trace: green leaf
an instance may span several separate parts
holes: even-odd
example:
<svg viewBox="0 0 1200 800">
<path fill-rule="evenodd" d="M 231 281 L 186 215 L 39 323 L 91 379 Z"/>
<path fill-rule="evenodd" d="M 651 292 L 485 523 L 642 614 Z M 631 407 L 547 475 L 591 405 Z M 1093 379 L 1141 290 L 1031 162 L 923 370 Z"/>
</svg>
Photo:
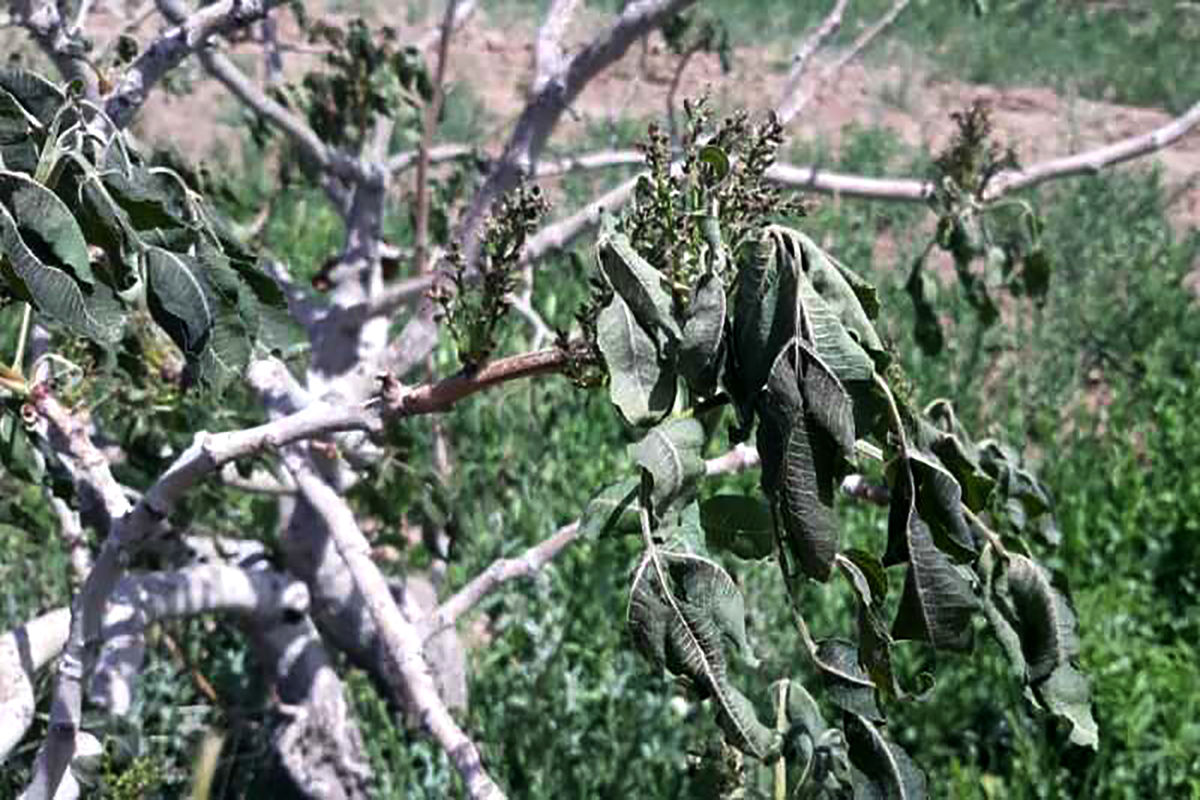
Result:
<svg viewBox="0 0 1200 800">
<path fill-rule="evenodd" d="M 688 317 L 683 329 L 678 362 L 680 372 L 694 392 L 702 396 L 712 395 L 716 390 L 726 313 L 726 297 L 722 279 L 716 273 L 709 273 L 700 279 L 688 310 Z"/>
<path fill-rule="evenodd" d="M 593 538 L 611 535 L 641 534 L 639 491 L 641 481 L 637 478 L 630 478 L 607 486 L 589 501 L 580 519 L 579 535 L 583 538 Z"/>
<path fill-rule="evenodd" d="M 774 531 L 770 508 L 755 498 L 742 495 L 717 495 L 700 504 L 700 520 L 705 532 L 708 547 L 715 550 L 726 550 L 743 559 L 760 559 L 769 557 L 774 551 Z"/>
<path fill-rule="evenodd" d="M 655 513 L 660 514 L 675 501 L 693 491 L 698 479 L 704 475 L 704 461 L 701 454 L 705 436 L 703 426 L 694 418 L 678 418 L 669 420 L 650 430 L 642 440 L 629 446 L 630 457 L 650 474 L 652 482 L 652 498 Z"/>
<path fill-rule="evenodd" d="M 53 258 L 56 250 L 38 236 L 36 229 L 23 227 L 5 206 L 9 199 L 20 199 L 36 195 L 26 190 L 25 183 L 32 184 L 25 176 L 12 173 L 0 173 L 0 185 L 9 190 L 0 205 L 0 251 L 4 256 L 0 261 L 0 274 L 14 294 L 30 303 L 39 311 L 78 334 L 97 341 L 112 342 L 119 337 L 124 318 L 121 308 L 112 292 L 103 283 L 90 286 L 79 283 L 76 275 L 56 264 L 43 262 L 42 257 Z M 21 221 L 26 221 L 31 207 L 20 206 Z M 57 248 L 69 254 L 72 244 L 64 241 Z"/>
<path fill-rule="evenodd" d="M 846 713 L 843 722 L 851 763 L 855 769 L 855 798 L 865 800 L 918 800 L 927 796 L 926 777 L 902 748 L 887 738 L 874 722 L 857 714 Z"/>
<path fill-rule="evenodd" d="M 674 406 L 676 389 L 676 376 L 669 363 L 660 356 L 654 341 L 641 326 L 628 306 L 620 296 L 614 296 L 612 301 L 599 314 L 597 320 L 597 340 L 611 378 L 610 397 L 628 423 L 635 426 L 651 425 L 662 419 Z"/>
<path fill-rule="evenodd" d="M 666 276 L 648 263 L 634 248 L 625 234 L 617 230 L 611 217 L 606 216 L 597 245 L 598 258 L 601 270 L 618 296 L 624 300 L 642 327 L 651 335 L 655 342 L 659 342 L 659 329 L 665 331 L 674 343 L 681 339 L 681 331 L 673 316 L 673 302 Z"/>
<path fill-rule="evenodd" d="M 891 651 L 892 641 L 884 616 L 885 610 L 883 606 L 887 587 L 886 572 L 880 562 L 871 554 L 861 550 L 846 552 L 837 562 L 841 570 L 854 589 L 858 603 L 859 660 L 874 684 L 887 697 L 899 694 L 891 663 Z"/>
<path fill-rule="evenodd" d="M 745 644 L 744 605 L 741 594 L 727 573 L 711 560 L 691 555 L 648 550 L 635 572 L 626 619 L 634 642 L 640 652 L 657 665 L 690 682 L 697 691 L 714 699 L 718 722 L 734 746 L 762 760 L 778 749 L 778 735 L 761 723 L 751 702 L 729 682 L 725 646 Z"/>
<path fill-rule="evenodd" d="M 996 480 L 985 472 L 980 461 L 980 452 L 958 420 L 949 401 L 938 399 L 925 408 L 924 414 L 932 423 L 931 429 L 922 445 L 929 448 L 958 482 L 962 489 L 963 503 L 974 512 L 982 511 L 996 485 Z"/>
</svg>

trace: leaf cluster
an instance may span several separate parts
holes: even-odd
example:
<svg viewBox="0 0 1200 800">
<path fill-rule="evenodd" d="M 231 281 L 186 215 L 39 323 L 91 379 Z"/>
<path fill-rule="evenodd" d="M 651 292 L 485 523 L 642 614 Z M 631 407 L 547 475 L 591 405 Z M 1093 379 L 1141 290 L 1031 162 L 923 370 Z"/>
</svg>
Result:
<svg viewBox="0 0 1200 800">
<path fill-rule="evenodd" d="M 476 368 L 486 362 L 496 349 L 498 328 L 510 306 L 509 295 L 518 288 L 521 252 L 526 241 L 548 209 L 548 203 L 537 185 L 522 185 L 496 202 L 485 225 L 481 238 L 477 275 L 471 273 L 459 249 L 453 244 L 446 258 L 449 266 L 450 285 L 437 285 L 429 294 L 442 310 L 441 320 L 452 334 L 461 363 L 468 369 Z"/>
<path fill-rule="evenodd" d="M 798 230 L 767 221 L 774 208 L 748 205 L 719 187 L 745 162 L 726 131 L 745 129 L 736 117 L 708 136 L 702 113 L 695 113 L 680 171 L 670 166 L 661 137 L 652 131 L 647 160 L 650 170 L 625 217 L 603 221 L 596 254 L 607 301 L 595 316 L 597 344 L 610 377 L 609 397 L 627 423 L 647 432 L 628 451 L 641 477 L 615 482 L 588 504 L 580 526 L 585 536 L 639 535 L 644 550 L 631 587 L 627 621 L 638 649 L 699 698 L 708 698 L 728 744 L 761 761 L 803 756 L 802 773 L 808 774 L 817 740 L 833 748 L 830 765 L 846 758 L 851 768 L 822 773 L 849 776 L 829 790 L 924 796 L 924 776 L 887 736 L 881 702 L 908 697 L 892 667 L 893 648 L 907 640 L 939 650 L 971 650 L 974 619 L 983 611 L 1001 642 L 1008 641 L 1033 701 L 1072 724 L 1076 744 L 1096 745 L 1086 681 L 1076 668 L 1075 621 L 1067 601 L 1032 565 L 1024 536 L 1054 541 L 1049 495 L 1014 452 L 995 442 L 973 442 L 944 401 L 919 411 L 874 326 L 880 308 L 874 288 Z M 734 680 L 733 655 L 755 664 L 744 624 L 745 598 L 716 553 L 723 552 L 740 559 L 774 558 L 790 595 L 800 641 L 842 719 L 837 737 L 810 730 L 807 749 L 783 746 L 789 738 L 761 722 L 751 694 Z M 866 453 L 883 460 L 888 499 L 887 540 L 882 554 L 841 548 L 836 506 L 839 485 Z M 735 407 L 731 439 L 756 434 L 763 497 L 721 496 L 698 502 L 707 432 L 726 404 Z M 857 604 L 857 642 L 812 639 L 794 593 L 803 580 L 828 581 L 836 574 L 845 578 Z M 905 569 L 900 597 L 888 600 L 889 569 Z M 1003 533 L 992 532 L 981 515 L 991 516 Z"/>
</svg>

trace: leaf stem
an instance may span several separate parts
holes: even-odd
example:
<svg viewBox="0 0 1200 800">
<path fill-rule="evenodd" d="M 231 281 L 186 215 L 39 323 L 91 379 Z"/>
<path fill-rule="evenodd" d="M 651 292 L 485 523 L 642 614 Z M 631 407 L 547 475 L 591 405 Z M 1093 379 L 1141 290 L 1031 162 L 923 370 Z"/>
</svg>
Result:
<svg viewBox="0 0 1200 800">
<path fill-rule="evenodd" d="M 778 694 L 776 702 L 776 730 L 782 735 L 786 733 L 788 721 L 786 711 L 787 699 L 789 688 L 789 680 L 786 678 L 778 682 Z M 786 760 L 781 754 L 776 760 L 774 766 L 774 800 L 786 800 L 786 789 L 787 783 Z"/>
<path fill-rule="evenodd" d="M 963 504 L 962 509 L 964 515 L 984 536 L 1001 557 L 1008 558 L 1008 552 L 1003 544 L 1000 536 L 989 528 L 976 514 Z"/>
<path fill-rule="evenodd" d="M 876 372 L 874 378 L 876 383 L 883 391 L 887 399 L 890 414 L 894 429 L 899 439 L 902 453 L 907 456 L 909 449 L 906 433 L 904 427 L 903 420 L 893 394 L 885 379 Z"/>
<path fill-rule="evenodd" d="M 12 365 L 12 371 L 22 374 L 22 366 L 31 322 L 32 312 L 32 307 L 30 303 L 24 301 L 22 321 L 19 329 L 16 350 Z"/>
</svg>

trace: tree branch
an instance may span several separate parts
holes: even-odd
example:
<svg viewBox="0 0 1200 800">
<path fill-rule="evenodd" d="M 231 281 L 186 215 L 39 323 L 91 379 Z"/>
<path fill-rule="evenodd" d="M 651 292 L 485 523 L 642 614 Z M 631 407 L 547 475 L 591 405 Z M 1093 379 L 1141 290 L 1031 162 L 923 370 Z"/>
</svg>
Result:
<svg viewBox="0 0 1200 800">
<path fill-rule="evenodd" d="M 778 109 L 778 115 L 781 123 L 786 124 L 813 99 L 820 96 L 847 65 L 859 56 L 864 49 L 885 29 L 892 24 L 899 15 L 909 4 L 911 0 L 896 0 L 883 16 L 858 36 L 847 51 L 840 56 L 822 72 L 816 85 L 811 92 L 790 92 Z"/>
<path fill-rule="evenodd" d="M 379 634 L 392 681 L 418 714 L 422 726 L 446 752 L 464 780 L 468 796 L 478 800 L 497 800 L 506 796 L 485 770 L 477 747 L 458 726 L 440 698 L 423 653 L 423 643 L 417 629 L 401 612 L 390 592 L 384 577 L 370 557 L 370 547 L 345 500 L 318 475 L 302 452 L 295 448 L 285 451 L 285 462 L 299 488 L 316 513 L 324 518 L 334 544 L 349 569 L 358 590 L 362 595 Z"/>
<path fill-rule="evenodd" d="M 533 576 L 578 538 L 580 519 L 562 527 L 550 537 L 531 547 L 515 558 L 503 558 L 493 562 L 439 607 L 426 624 L 427 635 L 431 636 L 452 625 L 485 597 L 506 581 Z M 760 463 L 757 452 L 753 447 L 740 443 L 726 454 L 705 462 L 705 475 L 710 476 L 740 472 L 756 467 Z"/>
<path fill-rule="evenodd" d="M 782 98 L 778 106 L 782 111 L 790 99 L 799 92 L 805 72 L 812 57 L 823 44 L 840 29 L 848 0 L 836 0 L 834 6 L 818 27 L 802 44 L 793 57 L 792 65 L 787 78 Z M 783 118 L 781 113 L 781 123 L 786 124 L 790 118 Z"/>
<path fill-rule="evenodd" d="M 433 84 L 433 97 L 425 109 L 421 142 L 418 153 L 416 180 L 414 246 L 414 261 L 417 274 L 423 274 L 428 271 L 428 243 L 429 197 L 428 174 L 432 144 L 444 98 L 444 82 L 450 41 L 453 30 L 457 0 L 448 0 L 440 34 Z"/>
<path fill-rule="evenodd" d="M 105 99 L 105 112 L 120 127 L 126 126 L 146 99 L 151 88 L 169 71 L 206 44 L 212 36 L 229 32 L 246 26 L 262 18 L 269 9 L 279 4 L 282 0 L 218 0 L 177 21 L 176 26 L 163 33 L 146 48 L 141 53 L 127 69 L 113 90 Z M 160 10 L 164 10 L 166 3 L 160 2 Z M 173 8 L 181 9 L 177 2 Z"/>
</svg>

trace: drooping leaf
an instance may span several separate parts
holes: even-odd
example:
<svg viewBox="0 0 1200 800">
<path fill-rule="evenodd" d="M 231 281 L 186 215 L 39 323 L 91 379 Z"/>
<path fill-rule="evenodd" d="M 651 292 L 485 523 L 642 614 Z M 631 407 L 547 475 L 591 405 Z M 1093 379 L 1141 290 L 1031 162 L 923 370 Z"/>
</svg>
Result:
<svg viewBox="0 0 1200 800">
<path fill-rule="evenodd" d="M 640 483 L 639 478 L 629 478 L 608 486 L 589 501 L 580 519 L 579 533 L 581 538 L 592 538 L 612 535 L 641 534 L 639 493 Z"/>
<path fill-rule="evenodd" d="M 944 350 L 945 339 L 935 306 L 929 299 L 931 288 L 929 280 L 923 272 L 923 255 L 914 264 L 905 286 L 913 305 L 914 317 L 914 325 L 913 334 L 915 342 L 926 355 L 937 356 Z"/>
<path fill-rule="evenodd" d="M 774 237 L 764 234 L 744 249 L 737 275 L 733 328 L 733 359 L 736 367 L 730 371 L 727 387 L 737 406 L 744 426 L 751 417 L 754 399 L 765 384 L 776 356 L 795 335 L 796 325 L 794 303 L 780 302 L 781 269 L 777 259 L 778 245 Z"/>
<path fill-rule="evenodd" d="M 760 559 L 769 557 L 774 551 L 774 534 L 770 508 L 757 499 L 742 495 L 719 495 L 703 501 L 700 506 L 700 520 L 705 532 L 708 547 L 715 550 L 725 550 L 745 559 Z"/>
<path fill-rule="evenodd" d="M 958 482 L 962 488 L 962 502 L 975 513 L 983 510 L 996 484 L 995 480 L 985 472 L 980 461 L 980 452 L 958 420 L 949 401 L 938 399 L 925 408 L 924 414 L 932 423 L 931 430 L 922 445 L 929 448 Z"/>
<path fill-rule="evenodd" d="M 919 453 L 910 451 L 908 461 L 912 470 L 915 489 L 915 501 L 917 514 L 927 523 L 939 548 L 959 562 L 972 561 L 978 553 L 974 537 L 962 509 L 962 493 L 958 482 L 936 461 Z"/>
<path fill-rule="evenodd" d="M 625 234 L 617 230 L 611 218 L 606 216 L 597 245 L 598 258 L 601 270 L 618 296 L 623 299 L 643 329 L 648 332 L 656 343 L 660 342 L 659 330 L 664 331 L 672 342 L 678 342 L 682 334 L 673 315 L 673 303 L 666 276 L 651 265 L 636 251 Z"/>
<path fill-rule="evenodd" d="M 871 554 L 861 550 L 851 550 L 836 562 L 854 589 L 858 603 L 859 660 L 874 684 L 885 697 L 894 696 L 899 693 L 891 662 L 891 651 L 892 639 L 884 616 L 885 610 L 883 606 L 887 585 L 886 572 L 880 562 Z"/>
<path fill-rule="evenodd" d="M 798 268 L 786 272 L 796 280 L 796 297 L 801 309 L 805 338 L 809 340 L 823 360 L 842 381 L 870 381 L 877 365 L 871 356 L 878 356 L 881 364 L 886 362 L 886 352 L 878 335 L 853 290 L 821 249 L 805 235 L 790 229 L 772 226 L 771 232 L 780 239 L 780 247 Z"/>
<path fill-rule="evenodd" d="M 635 426 L 655 424 L 670 411 L 675 402 L 676 376 L 667 361 L 661 357 L 653 340 L 640 325 L 624 300 L 615 295 L 612 301 L 600 313 L 597 319 L 597 340 L 611 378 L 610 397 L 628 423 Z"/>
<path fill-rule="evenodd" d="M 780 353 L 773 367 L 760 405 L 759 448 L 763 466 L 762 473 L 763 488 L 773 502 L 786 535 L 785 539 L 789 552 L 808 576 L 821 581 L 827 580 L 831 572 L 838 545 L 838 531 L 833 512 L 833 504 L 840 467 L 839 455 L 829 436 L 815 426 L 805 409 L 798 385 L 796 362 L 800 354 L 794 344 Z"/>
<path fill-rule="evenodd" d="M 725 571 L 707 558 L 650 549 L 644 556 L 635 573 L 630 595 L 627 618 L 633 641 L 641 653 L 657 665 L 686 680 L 702 695 L 712 697 L 720 726 L 734 745 L 757 758 L 765 758 L 778 748 L 778 735 L 759 721 L 751 702 L 730 683 L 725 646 L 745 641 L 743 601 L 739 590 Z"/>
<path fill-rule="evenodd" d="M 876 686 L 859 662 L 859 653 L 854 645 L 843 640 L 829 639 L 818 644 L 815 662 L 824 683 L 829 701 L 844 711 L 860 715 L 874 721 L 881 722 L 885 719 L 877 704 Z"/>
<path fill-rule="evenodd" d="M 842 732 L 826 723 L 816 702 L 799 681 L 786 680 L 786 711 L 788 726 L 782 753 L 789 763 L 788 776 L 791 797 L 833 798 L 846 796 L 850 786 L 850 767 L 845 740 Z M 777 696 L 777 685 L 772 687 L 772 696 Z"/>
<path fill-rule="evenodd" d="M 1009 552 L 1004 560 L 1002 577 L 993 583 L 993 589 L 998 592 L 997 604 L 1017 636 L 1026 680 L 1040 702 L 1072 726 L 1071 741 L 1079 745 L 1095 748 L 1098 742 L 1098 728 L 1092 716 L 1088 681 L 1075 666 L 1079 651 L 1076 617 L 1064 593 L 1057 588 L 1048 571 L 1025 556 Z"/>
<path fill-rule="evenodd" d="M 856 438 L 853 405 L 849 394 L 838 378 L 819 356 L 804 342 L 798 340 L 801 369 L 799 379 L 806 412 L 817 425 L 828 434 L 846 459 L 853 459 Z"/>
<path fill-rule="evenodd" d="M 0 274 L 12 293 L 29 302 L 39 311 L 78 334 L 97 341 L 106 342 L 115 341 L 125 320 L 121 308 L 112 292 L 103 283 L 88 287 L 81 284 L 62 267 L 42 261 L 24 237 L 22 229 L 6 207 L 0 203 L 0 254 Z M 2 173 L 7 180 L 14 173 Z M 39 252 L 45 254 L 47 249 L 39 246 Z"/>
<path fill-rule="evenodd" d="M 717 384 L 726 313 L 726 297 L 723 283 L 719 275 L 711 272 L 701 278 L 689 307 L 679 350 L 679 370 L 694 392 L 702 396 L 713 394 Z"/>
<path fill-rule="evenodd" d="M 0 205 L 6 206 L 26 246 L 46 265 L 67 271 L 81 286 L 90 288 L 96 280 L 90 267 L 86 241 L 70 209 L 51 191 L 24 174 L 0 171 Z"/>
<path fill-rule="evenodd" d="M 6 474 L 24 482 L 37 483 L 41 481 L 46 471 L 45 461 L 41 453 L 32 444 L 22 422 L 16 414 L 0 411 L 0 465 Z"/>
<path fill-rule="evenodd" d="M 908 536 L 909 565 L 899 607 L 892 631 L 893 638 L 925 641 L 940 649 L 967 650 L 971 647 L 971 618 L 978 606 L 969 582 L 944 553 L 936 547 L 928 526 L 913 512 L 909 517 Z"/>
<path fill-rule="evenodd" d="M 920 800 L 927 797 L 926 777 L 901 747 L 886 737 L 880 727 L 871 720 L 855 713 L 845 713 L 843 723 L 851 763 L 855 770 L 855 797 L 864 800 Z"/>
<path fill-rule="evenodd" d="M 655 513 L 659 513 L 681 497 L 692 491 L 698 479 L 704 475 L 704 461 L 701 454 L 705 436 L 703 426 L 694 417 L 670 419 L 653 428 L 638 442 L 629 446 L 629 453 L 636 463 L 650 474 L 652 481 L 652 497 Z"/>
<path fill-rule="evenodd" d="M 12 67 L 0 69 L 0 87 L 21 105 L 32 117 L 36 118 L 43 127 L 48 127 L 65 100 L 65 95 L 56 85 L 36 74 L 23 69 Z"/>
</svg>

